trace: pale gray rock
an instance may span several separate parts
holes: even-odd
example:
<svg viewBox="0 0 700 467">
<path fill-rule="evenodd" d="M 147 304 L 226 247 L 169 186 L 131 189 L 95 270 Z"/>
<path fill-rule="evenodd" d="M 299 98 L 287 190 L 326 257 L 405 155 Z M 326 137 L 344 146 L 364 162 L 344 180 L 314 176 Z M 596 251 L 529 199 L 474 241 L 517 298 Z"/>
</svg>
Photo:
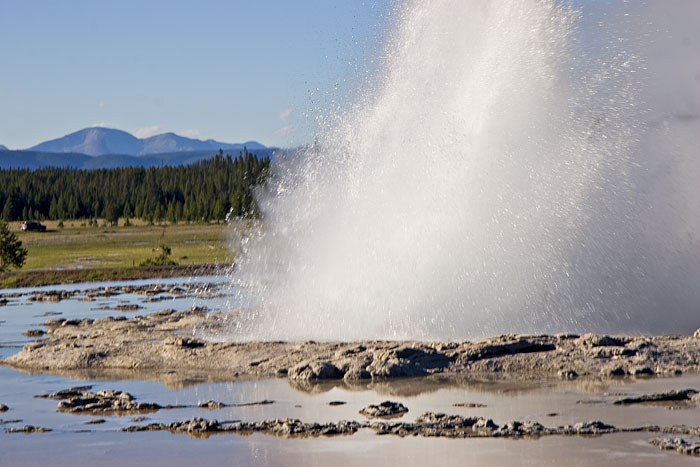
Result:
<svg viewBox="0 0 700 467">
<path fill-rule="evenodd" d="M 370 405 L 360 410 L 359 413 L 369 418 L 391 418 L 400 417 L 409 411 L 407 407 L 400 403 L 387 400 L 377 405 Z"/>
<path fill-rule="evenodd" d="M 676 437 L 666 437 L 662 438 L 655 438 L 649 441 L 649 443 L 663 450 L 674 450 L 680 454 L 696 456 L 700 456 L 700 442 L 694 441 L 686 441 L 685 439 Z"/>
</svg>

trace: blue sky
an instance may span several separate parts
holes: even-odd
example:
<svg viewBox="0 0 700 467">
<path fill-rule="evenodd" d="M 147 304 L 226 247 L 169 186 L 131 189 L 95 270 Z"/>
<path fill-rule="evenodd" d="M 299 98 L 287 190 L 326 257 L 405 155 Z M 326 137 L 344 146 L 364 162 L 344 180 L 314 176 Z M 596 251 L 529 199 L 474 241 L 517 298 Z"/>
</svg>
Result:
<svg viewBox="0 0 700 467">
<path fill-rule="evenodd" d="M 362 76 L 372 71 L 372 64 L 390 8 L 389 0 L 350 1 L 316 0 L 194 1 L 0 0 L 0 143 L 12 148 L 25 148 L 88 126 L 103 125 L 129 131 L 141 137 L 168 131 L 192 137 L 233 142 L 256 140 L 266 145 L 293 146 L 311 141 L 315 130 L 314 116 L 328 107 L 331 101 L 343 103 L 351 99 Z"/>
</svg>

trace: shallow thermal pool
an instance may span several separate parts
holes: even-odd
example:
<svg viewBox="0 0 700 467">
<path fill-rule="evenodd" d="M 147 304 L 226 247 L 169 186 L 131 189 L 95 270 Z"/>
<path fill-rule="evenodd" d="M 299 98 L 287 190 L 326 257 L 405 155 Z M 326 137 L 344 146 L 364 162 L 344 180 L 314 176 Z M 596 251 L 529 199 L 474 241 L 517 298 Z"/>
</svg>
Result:
<svg viewBox="0 0 700 467">
<path fill-rule="evenodd" d="M 186 465 L 191 463 L 222 465 L 481 465 L 700 465 L 700 459 L 658 449 L 647 442 L 658 434 L 646 432 L 612 434 L 595 437 L 571 436 L 550 436 L 537 439 L 458 439 L 382 436 L 363 428 L 355 435 L 293 439 L 264 435 L 215 434 L 201 439 L 162 431 L 129 433 L 120 431 L 123 427 L 152 423 L 168 423 L 198 417 L 209 419 L 255 421 L 289 417 L 308 422 L 328 422 L 344 420 L 367 420 L 359 411 L 366 406 L 388 400 L 404 403 L 409 410 L 399 421 L 412 421 L 427 411 L 492 418 L 498 425 L 513 420 L 534 420 L 550 427 L 597 419 L 618 426 L 700 424 L 700 406 L 680 409 L 661 405 L 620 406 L 611 404 L 617 397 L 689 388 L 700 389 L 700 375 L 686 375 L 674 378 L 600 380 L 505 380 L 422 378 L 348 384 L 344 382 L 294 384 L 285 379 L 227 381 L 226 375 L 202 375 L 174 373 L 157 376 L 126 372 L 70 372 L 63 374 L 29 374 L 0 366 L 0 401 L 10 409 L 0 415 L 0 465 L 74 465 L 78 463 L 101 465 Z M 218 310 L 231 305 L 232 293 L 227 284 L 214 294 L 196 294 L 173 299 L 165 291 L 159 299 L 128 293 L 81 302 L 79 295 L 59 302 L 30 302 L 24 294 L 0 309 L 0 356 L 10 355 L 31 339 L 22 335 L 23 330 L 39 328 L 46 318 L 92 317 L 122 314 L 128 317 L 167 308 L 184 309 L 194 305 Z M 57 412 L 57 400 L 32 397 L 71 387 L 91 385 L 93 390 L 112 389 L 130 392 L 138 401 L 190 407 L 141 414 L 92 416 Z M 231 404 L 245 404 L 268 400 L 274 403 L 214 409 L 196 408 L 198 403 L 210 400 Z M 48 433 L 4 433 L 4 428 L 28 425 L 50 428 Z M 117 285 L 112 283 L 44 288 L 73 290 Z M 105 308 L 136 303 L 143 308 L 127 312 Z M 182 279 L 158 282 L 165 284 L 183 283 Z M 475 404 L 479 407 L 459 407 L 454 404 Z M 212 279 L 194 278 L 191 283 Z M 226 278 L 214 278 L 220 285 Z M 97 425 L 87 422 L 105 420 Z"/>
</svg>

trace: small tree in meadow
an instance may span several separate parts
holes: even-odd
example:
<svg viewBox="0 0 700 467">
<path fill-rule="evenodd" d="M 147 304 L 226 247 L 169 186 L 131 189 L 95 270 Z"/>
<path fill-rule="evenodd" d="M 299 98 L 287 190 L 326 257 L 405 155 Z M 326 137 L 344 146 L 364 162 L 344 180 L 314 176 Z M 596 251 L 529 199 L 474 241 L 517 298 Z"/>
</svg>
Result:
<svg viewBox="0 0 700 467">
<path fill-rule="evenodd" d="M 22 247 L 22 242 L 17 238 L 16 234 L 10 231 L 9 226 L 5 221 L 0 221 L 0 271 L 4 272 L 13 267 L 19 269 L 24 265 L 28 251 Z"/>
</svg>

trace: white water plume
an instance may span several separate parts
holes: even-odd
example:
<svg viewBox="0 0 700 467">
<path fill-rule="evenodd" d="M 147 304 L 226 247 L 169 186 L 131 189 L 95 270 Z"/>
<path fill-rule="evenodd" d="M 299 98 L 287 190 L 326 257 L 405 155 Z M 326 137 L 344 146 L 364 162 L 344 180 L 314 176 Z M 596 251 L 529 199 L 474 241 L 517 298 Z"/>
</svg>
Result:
<svg viewBox="0 0 700 467">
<path fill-rule="evenodd" d="M 462 339 L 509 332 L 548 333 L 562 331 L 688 333 L 700 325 L 700 44 L 700 1 L 608 3 L 543 0 L 433 0 L 412 2 L 396 11 L 400 19 L 384 47 L 380 77 L 347 113 L 327 118 L 313 146 L 279 162 L 267 190 L 258 194 L 265 221 L 258 235 L 247 238 L 235 277 L 255 290 L 256 305 L 233 315 L 232 338 L 240 340 Z"/>
</svg>

